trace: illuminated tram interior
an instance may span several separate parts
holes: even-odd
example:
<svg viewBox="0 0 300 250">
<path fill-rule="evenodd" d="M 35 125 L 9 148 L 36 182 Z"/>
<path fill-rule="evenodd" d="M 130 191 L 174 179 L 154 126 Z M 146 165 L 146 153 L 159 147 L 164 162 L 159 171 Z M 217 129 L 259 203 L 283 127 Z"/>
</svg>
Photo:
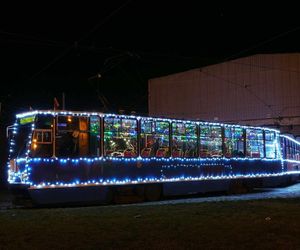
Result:
<svg viewBox="0 0 300 250">
<path fill-rule="evenodd" d="M 223 125 L 189 121 L 183 121 L 149 118 L 141 118 L 112 115 L 103 116 L 93 115 L 86 116 L 72 115 L 60 115 L 56 116 L 43 114 L 18 119 L 18 136 L 15 136 L 14 149 L 11 158 L 26 156 L 25 145 L 21 145 L 25 140 L 26 135 L 30 135 L 28 157 L 57 157 L 61 158 L 92 157 L 140 157 L 144 158 L 159 157 L 191 158 L 238 157 L 276 159 L 280 153 L 277 148 L 279 137 L 274 130 L 270 129 L 231 125 Z M 299 146 L 292 143 L 286 142 L 287 149 L 285 153 L 291 158 L 299 159 Z M 53 136 L 54 130 L 55 125 L 55 136 Z"/>
<path fill-rule="evenodd" d="M 52 185 L 59 185 L 79 183 L 85 184 L 94 183 L 123 183 L 144 183 L 158 181 L 217 179 L 247 177 L 275 176 L 285 174 L 289 171 L 299 171 L 300 155 L 300 143 L 290 137 L 282 135 L 276 129 L 194 121 L 95 113 L 63 111 L 36 111 L 17 115 L 17 120 L 10 134 L 10 155 L 8 165 L 8 182 L 13 183 L 18 182 L 38 186 L 42 183 Z M 89 164 L 93 166 L 88 168 L 85 164 Z"/>
</svg>

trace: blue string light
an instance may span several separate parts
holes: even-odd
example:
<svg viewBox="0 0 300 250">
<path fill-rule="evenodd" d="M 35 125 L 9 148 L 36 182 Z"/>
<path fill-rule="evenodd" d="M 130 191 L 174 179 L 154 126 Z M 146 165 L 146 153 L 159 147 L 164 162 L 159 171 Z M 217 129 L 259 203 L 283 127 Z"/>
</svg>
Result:
<svg viewBox="0 0 300 250">
<path fill-rule="evenodd" d="M 25 154 L 25 157 L 16 159 L 17 165 L 24 165 L 23 169 L 15 172 L 10 169 L 12 163 L 8 162 L 8 183 L 16 183 L 28 184 L 33 188 L 45 188 L 68 187 L 98 185 L 120 185 L 131 184 L 188 181 L 215 180 L 246 178 L 250 178 L 282 176 L 290 174 L 299 174 L 300 171 L 284 171 L 284 163 L 300 164 L 300 161 L 295 160 L 283 159 L 280 148 L 279 140 L 276 141 L 277 159 L 241 157 L 228 158 L 224 157 L 212 158 L 160 158 L 156 157 L 146 158 L 138 157 L 134 158 L 114 157 L 91 157 L 69 158 L 33 158 L 29 157 L 31 142 L 31 135 L 29 135 L 28 149 Z M 49 163 L 62 168 L 67 165 L 74 167 L 79 166 L 81 162 L 89 166 L 96 162 L 99 163 L 111 162 L 116 163 L 147 163 L 152 162 L 161 164 L 161 168 L 162 176 L 159 178 L 150 176 L 141 178 L 131 179 L 128 177 L 121 179 L 112 178 L 108 179 L 92 179 L 83 182 L 79 180 L 64 183 L 59 181 L 35 183 L 31 180 L 32 164 L 43 163 Z M 281 172 L 275 173 L 250 173 L 244 174 L 232 173 L 213 176 L 213 175 L 187 176 L 182 173 L 175 177 L 170 178 L 163 176 L 163 170 L 166 169 L 182 167 L 187 168 L 210 166 L 219 166 L 221 165 L 230 170 L 233 168 L 230 164 L 225 166 L 224 163 L 237 162 L 255 162 L 253 161 L 270 162 L 279 162 L 281 165 Z M 15 115 L 18 119 L 39 114 L 56 116 L 57 115 L 84 116 L 115 117 L 127 119 L 132 119 L 154 121 L 181 122 L 191 124 L 215 126 L 261 129 L 267 131 L 273 131 L 279 136 L 279 130 L 261 127 L 256 127 L 207 122 L 191 121 L 185 121 L 173 119 L 144 117 L 128 115 L 105 114 L 93 112 L 54 111 L 34 111 Z M 11 138 L 9 151 L 12 153 L 15 145 L 15 140 Z M 284 135 L 280 135 L 298 145 L 300 145 L 296 140 Z M 13 134 L 18 134 L 18 124 L 14 123 Z M 31 130 L 33 134 L 35 127 L 32 123 Z"/>
</svg>

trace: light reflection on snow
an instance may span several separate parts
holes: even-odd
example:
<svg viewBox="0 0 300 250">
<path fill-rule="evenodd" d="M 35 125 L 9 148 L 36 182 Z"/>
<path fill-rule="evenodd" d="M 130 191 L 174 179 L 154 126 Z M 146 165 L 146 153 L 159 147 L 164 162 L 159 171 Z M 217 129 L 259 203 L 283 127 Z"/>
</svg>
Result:
<svg viewBox="0 0 300 250">
<path fill-rule="evenodd" d="M 213 196 L 209 197 L 186 198 L 180 199 L 171 199 L 155 202 L 148 202 L 134 205 L 156 205 L 177 204 L 192 203 L 211 202 L 230 201 L 253 200 L 267 199 L 286 198 L 295 198 L 300 197 L 300 182 L 293 185 L 285 187 L 273 188 L 265 188 L 255 189 L 254 192 L 246 194 L 232 195 Z"/>
</svg>

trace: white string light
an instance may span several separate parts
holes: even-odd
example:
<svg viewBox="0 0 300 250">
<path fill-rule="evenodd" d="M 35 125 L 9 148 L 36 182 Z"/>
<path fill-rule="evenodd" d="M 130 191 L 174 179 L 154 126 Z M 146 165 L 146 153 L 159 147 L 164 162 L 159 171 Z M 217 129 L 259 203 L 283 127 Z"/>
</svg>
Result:
<svg viewBox="0 0 300 250">
<path fill-rule="evenodd" d="M 188 181 L 215 180 L 266 177 L 282 176 L 290 174 L 299 174 L 300 172 L 292 170 L 288 171 L 284 171 L 284 163 L 300 164 L 300 161 L 287 159 L 282 158 L 280 147 L 279 140 L 276 140 L 277 159 L 259 158 L 241 157 L 225 158 L 227 157 L 210 158 L 160 158 L 156 157 L 146 158 L 138 157 L 134 158 L 114 157 L 91 157 L 69 158 L 59 158 L 55 157 L 49 158 L 29 158 L 30 149 L 26 150 L 25 157 L 16 159 L 17 165 L 24 169 L 16 172 L 10 170 L 10 164 L 8 161 L 8 179 L 9 183 L 21 183 L 30 185 L 33 188 L 45 188 L 68 187 L 94 185 L 117 185 L 146 183 L 169 182 Z M 90 165 L 95 162 L 102 164 L 109 162 L 120 163 L 151 163 L 155 164 L 159 163 L 161 166 L 161 177 L 138 177 L 135 179 L 126 178 L 122 179 L 112 178 L 105 179 L 101 178 L 88 180 L 83 182 L 79 180 L 65 183 L 60 181 L 36 183 L 29 179 L 33 168 L 38 164 L 43 167 L 40 163 L 51 164 L 63 167 L 66 165 L 75 167 L 81 164 Z M 125 115 L 107 114 L 92 112 L 60 111 L 48 111 L 38 111 L 28 112 L 16 115 L 17 119 L 33 116 L 38 114 L 55 116 L 58 115 L 83 116 L 116 117 L 126 119 L 131 119 L 155 121 L 180 122 L 201 125 L 217 126 L 241 128 L 259 129 L 267 131 L 274 131 L 279 139 L 279 131 L 275 129 L 260 127 L 245 126 L 211 122 L 189 121 L 178 120 L 176 119 L 144 117 L 129 115 Z M 186 176 L 182 173 L 175 177 L 169 178 L 164 176 L 164 170 L 172 168 L 178 168 L 182 167 L 191 168 L 200 168 L 204 166 L 222 166 L 229 169 L 229 173 L 215 176 L 203 173 L 199 176 Z M 275 172 L 270 169 L 269 172 L 240 174 L 238 173 L 232 173 L 231 163 L 235 162 L 274 162 L 274 164 L 281 164 L 280 172 Z M 10 142 L 10 152 L 12 153 L 16 142 L 12 139 Z M 300 145 L 296 140 L 284 135 L 280 135 L 298 145 Z M 18 133 L 18 124 L 15 122 L 13 131 L 14 135 Z M 31 135 L 29 135 L 29 149 L 31 144 Z M 35 127 L 33 123 L 31 129 L 33 133 Z"/>
</svg>

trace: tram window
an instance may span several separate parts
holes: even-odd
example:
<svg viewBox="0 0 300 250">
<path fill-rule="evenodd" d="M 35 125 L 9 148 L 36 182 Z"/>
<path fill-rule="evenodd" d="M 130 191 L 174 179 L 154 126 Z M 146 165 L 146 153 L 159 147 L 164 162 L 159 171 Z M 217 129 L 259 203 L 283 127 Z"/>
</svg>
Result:
<svg viewBox="0 0 300 250">
<path fill-rule="evenodd" d="M 197 155 L 197 126 L 196 124 L 184 123 L 176 122 L 178 123 L 172 123 L 172 157 L 196 157 Z"/>
<path fill-rule="evenodd" d="M 293 142 L 290 142 L 291 148 L 291 157 L 294 161 L 295 151 L 295 146 Z"/>
<path fill-rule="evenodd" d="M 100 136 L 100 117 L 96 116 L 91 116 L 90 118 L 90 122 L 89 126 L 90 136 L 89 140 L 90 154 L 92 156 L 100 156 L 100 141 L 101 143 Z"/>
<path fill-rule="evenodd" d="M 232 127 L 225 127 L 224 132 L 224 143 L 225 149 L 224 156 L 227 157 L 243 157 L 245 156 L 244 147 L 244 131 L 242 128 Z"/>
<path fill-rule="evenodd" d="M 35 128 L 32 139 L 31 146 L 30 154 L 28 154 L 32 157 L 51 157 L 53 154 L 52 136 L 53 122 L 54 117 L 52 115 L 48 115 L 38 114 L 35 119 Z"/>
<path fill-rule="evenodd" d="M 81 116 L 80 118 L 79 116 L 79 130 L 74 130 L 72 133 L 73 138 L 74 142 L 74 152 L 75 156 L 81 156 L 79 157 L 86 156 L 91 156 L 90 151 L 90 143 L 89 145 L 90 137 L 89 122 L 90 118 L 88 117 Z"/>
<path fill-rule="evenodd" d="M 293 149 L 292 151 L 292 145 L 291 141 L 288 141 L 288 151 L 289 159 L 293 159 L 293 155 L 292 153 Z"/>
<path fill-rule="evenodd" d="M 52 149 L 53 149 L 52 142 L 52 130 L 48 129 L 35 129 L 32 140 L 30 154 L 31 157 L 51 157 L 53 152 Z"/>
<path fill-rule="evenodd" d="M 292 148 L 292 159 L 295 160 L 296 150 L 296 146 L 294 142 L 291 142 Z"/>
<path fill-rule="evenodd" d="M 57 116 L 57 123 L 56 146 L 56 155 L 63 157 L 75 157 L 90 156 L 89 139 L 90 135 L 89 126 L 89 118 L 82 116 L 75 116 L 68 115 L 64 116 Z"/>
<path fill-rule="evenodd" d="M 140 143 L 141 153 L 141 157 L 150 157 L 156 155 L 154 154 L 152 146 L 154 142 L 155 132 L 155 123 L 154 121 L 146 120 L 141 120 L 141 124 Z"/>
<path fill-rule="evenodd" d="M 43 135 L 42 131 L 36 131 L 34 136 L 34 140 L 36 140 L 38 142 L 42 142 L 43 140 Z"/>
<path fill-rule="evenodd" d="M 161 121 L 143 120 L 142 118 L 141 123 L 140 145 L 141 151 L 141 157 L 167 157 L 170 155 L 169 148 L 169 122 Z"/>
<path fill-rule="evenodd" d="M 285 159 L 286 157 L 286 139 L 282 137 L 280 137 L 281 154 Z"/>
<path fill-rule="evenodd" d="M 43 142 L 46 143 L 52 143 L 52 131 L 44 131 L 43 136 Z"/>
<path fill-rule="evenodd" d="M 58 116 L 56 122 L 57 129 L 56 134 L 56 156 L 63 157 L 78 157 L 79 155 L 78 147 L 79 129 L 79 116 L 73 116 L 67 115 L 69 116 Z"/>
<path fill-rule="evenodd" d="M 266 158 L 270 158 L 272 159 L 276 158 L 276 146 L 277 140 L 276 142 L 275 132 L 269 131 L 265 131 L 265 142 L 266 154 Z"/>
<path fill-rule="evenodd" d="M 292 158 L 291 150 L 292 152 L 291 147 L 290 145 L 291 145 L 289 140 L 286 140 L 286 145 L 287 159 L 292 159 Z"/>
<path fill-rule="evenodd" d="M 300 160 L 300 149 L 299 145 L 296 144 L 295 147 L 295 155 L 294 159 L 298 161 Z"/>
<path fill-rule="evenodd" d="M 52 130 L 35 129 L 37 130 L 34 131 L 33 140 L 33 141 L 41 144 L 47 144 L 52 143 Z"/>
<path fill-rule="evenodd" d="M 250 129 L 246 129 L 246 151 L 247 157 L 254 158 L 263 158 L 264 156 L 264 150 L 263 135 L 263 131 L 260 129 L 252 129 L 248 128 Z"/>
<path fill-rule="evenodd" d="M 221 157 L 222 155 L 222 138 L 221 127 L 219 126 L 201 125 L 200 128 L 200 157 Z"/>
<path fill-rule="evenodd" d="M 298 145 L 296 145 L 296 156 L 295 160 L 299 161 L 300 159 L 300 146 Z"/>
<path fill-rule="evenodd" d="M 295 157 L 295 147 L 296 147 L 295 143 L 291 142 L 293 141 L 287 140 L 287 159 L 293 160 L 297 159 Z"/>
<path fill-rule="evenodd" d="M 169 157 L 170 155 L 169 148 L 170 144 L 169 139 L 169 132 L 170 134 L 169 127 L 169 122 L 160 121 L 156 121 L 155 124 L 155 141 L 153 147 L 153 151 L 155 152 L 155 156 L 158 157 Z"/>
<path fill-rule="evenodd" d="M 104 120 L 104 156 L 123 157 L 137 157 L 137 119 L 127 119 L 111 117 L 106 117 Z"/>
<path fill-rule="evenodd" d="M 53 119 L 54 119 L 52 115 L 40 115 L 40 114 L 36 116 L 35 123 L 35 128 L 38 129 L 51 129 L 53 126 Z"/>
<path fill-rule="evenodd" d="M 70 116 L 58 116 L 57 119 L 57 130 L 60 131 L 70 131 L 79 130 L 79 116 L 74 116 L 68 115 Z"/>
<path fill-rule="evenodd" d="M 19 118 L 17 121 L 18 127 L 18 131 L 16 134 L 13 130 L 13 129 L 9 130 L 10 134 L 9 140 L 10 142 L 14 142 L 11 149 L 10 153 L 10 157 L 13 158 L 22 157 L 26 157 L 27 153 L 30 148 L 31 137 L 32 131 L 32 125 L 34 124 L 35 120 L 35 116 L 26 116 L 28 117 Z"/>
</svg>

